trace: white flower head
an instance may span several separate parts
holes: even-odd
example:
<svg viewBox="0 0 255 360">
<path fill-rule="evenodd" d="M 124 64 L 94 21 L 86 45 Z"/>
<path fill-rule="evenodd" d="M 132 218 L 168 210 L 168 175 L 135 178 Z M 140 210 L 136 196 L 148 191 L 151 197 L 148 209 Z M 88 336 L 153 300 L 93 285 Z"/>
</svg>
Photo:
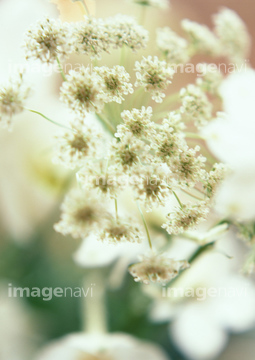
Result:
<svg viewBox="0 0 255 360">
<path fill-rule="evenodd" d="M 18 75 L 10 79 L 8 83 L 4 85 L 0 85 L 0 125 L 5 128 L 7 127 L 11 128 L 11 122 L 13 115 L 18 114 L 23 111 L 24 107 L 24 103 L 30 93 L 30 87 L 24 84 L 24 75 L 22 71 Z"/>
<path fill-rule="evenodd" d="M 114 17 L 106 19 L 106 23 L 109 30 L 111 34 L 111 42 L 114 48 L 120 48 L 125 45 L 131 49 L 135 52 L 146 47 L 148 42 L 148 31 L 144 29 L 141 25 L 139 25 L 133 17 L 119 14 Z"/>
<path fill-rule="evenodd" d="M 206 158 L 200 154 L 197 157 L 197 153 L 200 149 L 199 145 L 194 148 L 189 148 L 186 144 L 180 151 L 178 157 L 174 157 L 171 163 L 170 168 L 171 170 L 176 176 L 177 181 L 181 184 L 185 186 L 193 186 L 195 183 L 204 179 L 205 175 L 204 167 L 205 167 Z"/>
<path fill-rule="evenodd" d="M 139 138 L 146 138 L 151 136 L 154 132 L 154 124 L 151 120 L 152 116 L 152 107 L 142 107 L 141 110 L 133 108 L 131 111 L 127 110 L 123 111 L 121 114 L 124 124 L 118 125 L 117 130 L 116 137 L 120 137 L 126 136 L 127 132 L 131 132 L 133 136 Z"/>
<path fill-rule="evenodd" d="M 163 285 L 170 281 L 177 276 L 180 271 L 185 269 L 189 267 L 189 263 L 185 260 L 181 260 L 177 261 L 168 257 L 164 254 L 160 255 L 156 255 L 153 253 L 148 256 L 141 256 L 140 259 L 141 259 L 139 263 L 134 264 L 129 267 L 129 272 L 134 278 L 135 282 L 141 282 L 147 285 L 151 282 L 155 283 L 159 283 Z"/>
<path fill-rule="evenodd" d="M 210 172 L 207 175 L 205 180 L 204 189 L 205 187 L 207 197 L 210 198 L 214 196 L 216 192 L 217 189 L 224 179 L 227 172 L 227 166 L 221 163 L 215 163 L 212 168 Z"/>
<path fill-rule="evenodd" d="M 207 215 L 209 211 L 208 206 L 208 202 L 202 201 L 198 204 L 191 204 L 191 203 L 183 205 L 173 213 L 167 214 L 167 222 L 161 226 L 170 234 L 174 234 L 176 235 L 188 230 L 194 229 L 201 221 L 205 220 Z"/>
<path fill-rule="evenodd" d="M 213 32 L 206 26 L 193 21 L 187 20 L 189 19 L 185 19 L 180 23 L 183 29 L 187 35 L 190 42 L 190 49 L 193 54 L 199 53 L 211 55 L 218 55 L 220 50 L 219 41 Z"/>
<path fill-rule="evenodd" d="M 59 59 L 64 60 L 73 50 L 72 42 L 70 34 L 71 24 L 63 23 L 59 20 L 46 18 L 39 21 L 30 28 L 27 32 L 25 36 L 25 44 L 24 44 L 26 59 L 38 59 L 45 63 L 55 63 Z"/>
<path fill-rule="evenodd" d="M 199 87 L 192 84 L 188 84 L 187 88 L 183 88 L 180 93 L 180 95 L 182 102 L 181 112 L 186 115 L 188 119 L 193 120 L 195 125 L 199 128 L 207 124 L 212 118 L 212 105 L 204 92 Z"/>
<path fill-rule="evenodd" d="M 215 31 L 219 38 L 223 53 L 232 61 L 239 65 L 244 61 L 249 54 L 250 49 L 251 45 L 251 41 L 246 25 L 236 12 L 227 8 L 223 8 L 218 14 L 214 15 Z"/>
<path fill-rule="evenodd" d="M 167 62 L 171 64 L 181 64 L 185 63 L 189 60 L 188 47 L 188 42 L 183 38 L 178 35 L 168 27 L 163 27 L 165 28 L 158 28 L 157 31 L 157 45 L 160 50 L 166 55 Z"/>
<path fill-rule="evenodd" d="M 107 166 L 107 168 L 103 167 L 101 162 L 97 164 L 87 164 L 83 169 L 78 172 L 77 176 L 78 180 L 83 188 L 88 190 L 91 189 L 96 190 L 100 196 L 104 196 L 108 198 L 115 198 L 122 189 L 123 191 L 123 184 L 121 181 L 121 177 L 123 173 L 119 167 L 114 165 Z"/>
<path fill-rule="evenodd" d="M 102 19 L 98 18 L 90 17 L 85 16 L 84 21 L 77 23 L 73 26 L 72 33 L 74 44 L 75 51 L 79 54 L 84 54 L 90 56 L 91 60 L 95 58 L 100 59 L 101 57 L 101 53 L 104 52 L 110 53 L 111 35 L 105 23 Z"/>
<path fill-rule="evenodd" d="M 139 225 L 136 225 L 136 220 L 129 218 L 120 218 L 116 219 L 112 218 L 112 219 L 108 221 L 103 229 L 97 235 L 98 239 L 104 242 L 118 244 L 127 242 L 134 243 L 141 243 L 144 237 L 140 229 Z"/>
<path fill-rule="evenodd" d="M 56 154 L 53 160 L 55 163 L 59 163 L 63 165 L 72 169 L 79 167 L 84 166 L 84 163 L 91 159 L 96 157 L 97 153 L 97 145 L 100 134 L 96 132 L 96 130 L 88 126 L 83 125 L 78 127 L 76 126 L 61 135 L 56 137 L 57 139 Z"/>
<path fill-rule="evenodd" d="M 173 181 L 172 181 L 167 173 L 161 165 L 157 164 L 153 166 L 145 166 L 137 165 L 132 171 L 132 175 L 136 175 L 137 181 L 132 184 L 136 199 L 142 202 L 148 212 L 153 208 L 159 206 L 164 206 L 171 193 L 171 189 L 173 185 Z"/>
<path fill-rule="evenodd" d="M 114 139 L 111 145 L 111 160 L 122 167 L 123 171 L 129 171 L 135 165 L 141 162 L 147 162 L 151 160 L 149 152 L 150 147 L 140 140 L 135 138 L 132 134 L 128 133 L 125 137 L 121 138 L 121 140 Z"/>
<path fill-rule="evenodd" d="M 82 115 L 86 112 L 100 112 L 104 105 L 104 103 L 100 95 L 102 90 L 101 80 L 98 75 L 93 72 L 91 72 L 90 68 L 82 66 L 79 71 L 71 70 L 68 76 L 66 76 L 67 80 L 63 84 L 61 90 L 61 100 L 69 107 L 78 114 Z"/>
<path fill-rule="evenodd" d="M 172 133 L 176 133 L 181 134 L 185 128 L 185 125 L 183 121 L 180 113 L 173 111 L 169 113 L 166 118 L 163 119 L 162 124 L 162 130 L 164 131 L 168 131 Z"/>
<path fill-rule="evenodd" d="M 196 82 L 199 87 L 204 91 L 208 92 L 214 95 L 217 95 L 221 84 L 223 79 L 223 76 L 221 72 L 217 69 L 215 69 L 216 64 L 208 64 L 204 63 L 202 64 L 198 64 L 200 65 L 201 77 L 198 78 Z"/>
<path fill-rule="evenodd" d="M 66 196 L 64 201 L 61 206 L 62 213 L 60 221 L 54 225 L 54 229 L 59 232 L 65 235 L 71 234 L 73 238 L 83 238 L 87 236 L 90 231 L 103 222 L 106 217 L 108 216 L 106 211 L 102 204 L 100 203 L 98 198 L 90 192 L 78 190 L 75 189 Z"/>
<path fill-rule="evenodd" d="M 161 104 L 165 95 L 163 90 L 166 90 L 167 86 L 171 83 L 171 79 L 172 79 L 175 72 L 173 68 L 164 61 L 160 61 L 156 56 L 153 58 L 150 56 L 146 58 L 144 56 L 141 62 L 136 61 L 135 66 L 136 76 L 137 80 L 135 84 L 136 87 L 141 86 L 143 87 L 145 91 L 151 93 L 152 99 Z"/>
<path fill-rule="evenodd" d="M 105 66 L 99 67 L 94 67 L 94 72 L 101 78 L 102 82 L 102 88 L 100 96 L 105 103 L 112 102 L 122 103 L 124 99 L 124 95 L 133 94 L 133 88 L 130 82 L 130 76 L 123 66 L 116 65 L 111 69 Z"/>
</svg>

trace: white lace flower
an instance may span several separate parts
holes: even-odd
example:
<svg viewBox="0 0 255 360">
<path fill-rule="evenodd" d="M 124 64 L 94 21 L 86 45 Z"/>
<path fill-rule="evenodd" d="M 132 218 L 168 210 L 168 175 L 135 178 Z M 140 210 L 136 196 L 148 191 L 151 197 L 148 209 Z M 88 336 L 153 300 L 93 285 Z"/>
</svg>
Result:
<svg viewBox="0 0 255 360">
<path fill-rule="evenodd" d="M 8 83 L 0 86 L 0 125 L 6 128 L 6 127 L 11 128 L 11 121 L 13 115 L 18 114 L 22 111 L 24 107 L 24 103 L 30 93 L 30 87 L 24 84 L 24 75 L 21 71 L 18 75 L 10 79 Z"/>
<path fill-rule="evenodd" d="M 71 70 L 68 76 L 66 76 L 67 80 L 63 84 L 61 90 L 61 100 L 69 107 L 74 111 L 79 114 L 84 115 L 85 112 L 100 112 L 104 106 L 104 102 L 100 96 L 102 89 L 101 80 L 98 75 L 94 73 L 88 68 L 82 66 L 79 71 Z"/>
<path fill-rule="evenodd" d="M 105 103 L 112 102 L 122 103 L 123 100 L 125 100 L 123 95 L 133 94 L 133 88 L 130 82 L 130 76 L 123 66 L 116 65 L 111 69 L 105 66 L 99 67 L 95 67 L 94 70 L 95 73 L 98 74 L 102 81 L 102 88 L 100 96 Z"/>
<path fill-rule="evenodd" d="M 101 57 L 101 53 L 104 52 L 110 53 L 109 52 L 111 41 L 111 34 L 105 23 L 106 22 L 99 18 L 89 17 L 85 16 L 84 21 L 77 23 L 73 26 L 72 33 L 74 44 L 75 51 L 79 54 L 84 54 L 90 56 L 91 60 L 95 58 L 100 59 Z"/>
<path fill-rule="evenodd" d="M 26 59 L 38 59 L 43 62 L 48 63 L 55 63 L 57 59 L 65 59 L 73 50 L 73 48 L 70 34 L 71 24 L 63 23 L 59 20 L 46 18 L 39 21 L 30 28 L 27 32 L 25 36 L 25 44 L 24 44 Z"/>
<path fill-rule="evenodd" d="M 135 137 L 140 138 L 146 138 L 151 136 L 155 132 L 154 128 L 154 124 L 151 120 L 152 116 L 152 107 L 142 107 L 141 110 L 133 108 L 131 111 L 126 110 L 121 113 L 121 116 L 123 120 L 124 124 L 120 124 L 117 128 L 117 132 L 115 136 L 120 138 L 124 136 L 129 132 Z"/>
<path fill-rule="evenodd" d="M 209 211 L 207 202 L 202 201 L 198 204 L 191 204 L 191 203 L 183 205 L 173 213 L 167 214 L 167 222 L 161 226 L 170 234 L 178 234 L 182 233 L 187 230 L 195 228 L 199 223 L 205 219 Z"/>
<path fill-rule="evenodd" d="M 199 145 L 194 148 L 190 148 L 186 145 L 180 149 L 178 157 L 173 157 L 170 168 L 171 170 L 176 176 L 177 181 L 182 185 L 189 186 L 193 186 L 197 182 L 203 180 L 205 177 L 204 169 L 206 160 L 201 154 L 197 156 L 197 153 L 200 149 Z"/>
<path fill-rule="evenodd" d="M 104 221 L 104 217 L 108 217 L 105 209 L 99 201 L 97 197 L 90 192 L 78 190 L 73 190 L 66 196 L 64 201 L 61 206 L 61 210 L 62 212 L 60 220 L 57 224 L 54 225 L 54 229 L 59 232 L 65 235 L 71 234 L 73 238 L 83 238 L 88 235 L 90 231 Z"/>
<path fill-rule="evenodd" d="M 219 88 L 223 80 L 223 76 L 220 71 L 216 68 L 215 67 L 217 65 L 213 64 L 214 68 L 211 64 L 206 64 L 205 62 L 204 64 L 200 64 L 200 68 L 201 76 L 197 79 L 196 83 L 202 90 L 210 93 L 213 95 L 218 95 Z"/>
<path fill-rule="evenodd" d="M 206 190 L 206 194 L 208 198 L 210 198 L 214 196 L 218 187 L 223 181 L 227 172 L 227 166 L 221 163 L 215 163 L 212 168 L 210 172 L 207 175 L 205 181 L 204 189 Z"/>
<path fill-rule="evenodd" d="M 55 163 L 59 163 L 63 165 L 72 169 L 83 166 L 86 161 L 97 156 L 97 143 L 100 136 L 93 128 L 86 126 L 74 126 L 70 131 L 66 132 L 61 135 L 56 137 L 57 139 L 56 154 L 53 160 Z"/>
<path fill-rule="evenodd" d="M 206 95 L 199 87 L 192 84 L 188 84 L 187 88 L 183 88 L 180 93 L 180 95 L 182 102 L 181 112 L 189 119 L 194 121 L 194 124 L 199 128 L 207 124 L 212 118 L 212 105 Z"/>
<path fill-rule="evenodd" d="M 162 166 L 158 165 L 152 166 L 145 166 L 137 165 L 132 171 L 132 175 L 136 176 L 137 180 L 132 185 L 136 199 L 140 200 L 144 205 L 146 210 L 149 211 L 154 207 L 160 206 L 164 206 L 171 193 L 172 181 L 169 175 Z"/>
<path fill-rule="evenodd" d="M 167 86 L 171 83 L 171 79 L 172 79 L 175 72 L 173 68 L 164 61 L 160 61 L 156 56 L 153 58 L 150 56 L 146 58 L 144 56 L 141 62 L 136 61 L 135 66 L 136 76 L 137 80 L 135 84 L 136 87 L 140 86 L 144 87 L 144 90 L 151 93 L 152 99 L 159 103 L 162 102 L 165 95 L 162 90 L 166 90 Z"/>
<path fill-rule="evenodd" d="M 124 171 L 129 171 L 135 165 L 141 162 L 149 162 L 151 159 L 149 152 L 150 147 L 140 140 L 133 137 L 133 135 L 128 133 L 127 135 L 119 140 L 114 139 L 111 145 L 111 160 L 117 164 L 121 165 Z"/>
<path fill-rule="evenodd" d="M 173 111 L 169 113 L 166 118 L 163 119 L 162 124 L 162 131 L 167 131 L 173 133 L 177 133 L 181 134 L 185 128 L 186 127 L 183 121 L 180 113 Z"/>
<path fill-rule="evenodd" d="M 189 61 L 188 42 L 173 31 L 168 27 L 162 28 L 157 28 L 157 46 L 166 56 L 167 61 L 171 64 L 176 65 L 185 63 Z"/>
<path fill-rule="evenodd" d="M 120 168 L 114 165 L 107 166 L 107 169 L 101 162 L 97 164 L 88 164 L 81 170 L 77 173 L 77 178 L 83 188 L 88 190 L 91 189 L 97 190 L 98 194 L 105 196 L 109 198 L 116 198 L 119 192 L 123 190 L 124 186 L 121 180 L 123 173 Z"/>
<path fill-rule="evenodd" d="M 144 237 L 140 229 L 139 225 L 135 225 L 136 221 L 130 218 L 118 218 L 117 220 L 112 218 L 109 222 L 107 222 L 105 227 L 99 232 L 97 236 L 100 241 L 109 243 L 118 244 L 127 242 L 134 243 L 141 243 Z"/>
<path fill-rule="evenodd" d="M 214 15 L 215 31 L 219 38 L 222 48 L 222 52 L 232 61 L 237 64 L 242 64 L 249 54 L 251 45 L 251 39 L 248 33 L 247 27 L 243 21 L 236 12 L 227 8 L 223 8 L 218 14 Z"/>
<path fill-rule="evenodd" d="M 188 261 L 184 260 L 179 260 L 177 261 L 164 255 L 156 255 L 153 253 L 148 256 L 140 256 L 140 262 L 132 265 L 128 268 L 130 273 L 134 278 L 135 282 L 141 282 L 147 285 L 151 282 L 156 283 L 165 284 L 177 276 L 180 271 L 185 269 L 189 267 Z"/>
<path fill-rule="evenodd" d="M 112 45 L 116 48 L 120 48 L 125 45 L 131 49 L 135 52 L 146 47 L 148 42 L 148 31 L 144 29 L 141 25 L 139 25 L 133 17 L 119 14 L 114 17 L 106 19 L 106 25 L 111 34 L 111 41 Z"/>
<path fill-rule="evenodd" d="M 218 55 L 220 50 L 219 41 L 213 32 L 206 26 L 193 21 L 187 20 L 189 19 L 184 19 L 181 23 L 181 25 L 188 37 L 190 42 L 190 49 L 193 54 L 199 53 L 211 55 Z"/>
</svg>

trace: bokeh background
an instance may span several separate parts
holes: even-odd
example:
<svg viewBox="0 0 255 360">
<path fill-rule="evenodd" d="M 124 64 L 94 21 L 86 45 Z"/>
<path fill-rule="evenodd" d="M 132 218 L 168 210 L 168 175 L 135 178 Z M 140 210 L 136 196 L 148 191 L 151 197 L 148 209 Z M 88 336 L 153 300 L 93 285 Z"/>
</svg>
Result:
<svg viewBox="0 0 255 360">
<path fill-rule="evenodd" d="M 79 243 L 55 233 L 52 226 L 59 218 L 59 207 L 65 192 L 72 184 L 72 176 L 60 167 L 53 165 L 51 161 L 52 138 L 57 131 L 51 125 L 31 114 L 23 113 L 16 118 L 14 132 L 0 131 L 0 323 L 0 360 L 31 360 L 36 349 L 49 341 L 60 337 L 68 333 L 80 330 L 82 326 L 80 298 L 56 298 L 48 302 L 38 298 L 7 299 L 8 284 L 24 287 L 80 287 L 87 270 L 77 267 L 73 260 L 73 255 L 77 249 Z M 148 321 L 147 313 L 151 300 L 141 292 L 128 274 L 121 288 L 107 292 L 108 321 L 110 331 L 120 331 L 130 333 L 140 338 L 152 340 L 164 347 L 173 360 L 186 359 L 168 337 L 167 324 L 155 325 Z M 57 7 L 46 0 L 0 0 L 0 81 L 6 80 L 12 72 L 15 64 L 23 63 L 21 44 L 24 33 L 30 24 L 45 15 L 58 17 Z M 180 33 L 180 19 L 187 18 L 211 26 L 211 17 L 220 7 L 225 6 L 235 10 L 246 23 L 254 43 L 255 33 L 254 19 L 255 5 L 254 0 L 171 0 L 171 7 L 169 11 L 148 10 L 144 26 L 152 30 L 158 26 L 168 26 Z M 51 77 L 38 73 L 30 77 L 36 85 L 32 101 L 31 106 L 64 121 L 68 118 L 65 110 L 59 104 L 57 95 L 61 80 L 56 73 Z M 246 333 L 231 336 L 228 346 L 218 358 L 220 360 L 238 360 L 242 358 L 246 360 L 253 360 L 255 351 L 255 330 Z M 139 16 L 140 8 L 129 4 L 123 0 L 96 0 L 98 17 L 103 17 L 121 13 Z M 178 90 L 187 79 L 182 75 L 174 85 Z M 255 46 L 250 59 L 251 66 L 255 66 Z"/>
</svg>

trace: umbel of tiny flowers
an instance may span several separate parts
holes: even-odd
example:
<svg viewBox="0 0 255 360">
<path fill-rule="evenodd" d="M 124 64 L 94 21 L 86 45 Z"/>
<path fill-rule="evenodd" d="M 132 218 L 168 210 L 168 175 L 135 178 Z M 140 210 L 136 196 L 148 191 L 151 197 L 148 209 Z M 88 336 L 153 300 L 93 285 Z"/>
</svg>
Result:
<svg viewBox="0 0 255 360">
<path fill-rule="evenodd" d="M 214 33 L 206 26 L 190 20 L 186 19 L 181 22 L 182 28 L 186 33 L 190 43 L 188 48 L 192 56 L 198 53 L 210 55 L 215 56 L 219 55 L 220 51 L 220 44 L 218 39 Z"/>
<path fill-rule="evenodd" d="M 167 215 L 167 222 L 161 226 L 170 234 L 174 234 L 176 235 L 184 232 L 185 231 L 190 230 L 194 228 L 203 220 L 205 220 L 209 212 L 208 205 L 208 201 L 202 201 L 197 204 L 187 203 L 189 204 L 183 204 L 174 212 Z"/>
<path fill-rule="evenodd" d="M 54 225 L 54 229 L 64 235 L 70 234 L 73 238 L 83 238 L 88 235 L 89 232 L 94 229 L 101 224 L 108 215 L 106 210 L 102 203 L 96 195 L 91 192 L 79 190 L 74 189 L 66 196 L 64 201 L 61 206 L 61 210 L 62 212 L 60 221 Z"/>
<path fill-rule="evenodd" d="M 218 14 L 214 15 L 213 19 L 215 26 L 215 32 L 219 38 L 222 53 L 229 58 L 230 61 L 232 61 L 238 65 L 242 64 L 249 54 L 251 46 L 251 40 L 246 26 L 242 19 L 232 10 L 226 8 L 222 8 Z"/>
<path fill-rule="evenodd" d="M 220 184 L 224 179 L 228 171 L 228 170 L 227 166 L 221 163 L 215 163 L 209 173 L 207 173 L 204 183 L 204 188 L 206 191 L 206 196 L 211 199 L 215 194 L 217 189 Z"/>
<path fill-rule="evenodd" d="M 187 40 L 181 37 L 173 31 L 168 27 L 162 28 L 157 28 L 157 38 L 156 40 L 158 48 L 162 51 L 166 58 L 167 62 L 174 65 L 181 64 L 185 63 L 189 61 L 189 53 L 188 44 Z"/>
<path fill-rule="evenodd" d="M 94 129 L 85 125 L 81 125 L 79 126 L 72 126 L 72 129 L 56 137 L 57 138 L 57 142 L 55 154 L 56 154 L 53 160 L 53 162 L 61 164 L 72 169 L 84 166 L 84 163 L 88 161 L 92 158 L 96 158 L 98 151 L 97 146 L 100 138 L 100 134 Z"/>
<path fill-rule="evenodd" d="M 130 82 L 130 76 L 123 66 L 116 65 L 111 69 L 105 66 L 99 67 L 94 67 L 94 72 L 101 78 L 102 82 L 102 89 L 100 93 L 101 99 L 106 103 L 116 101 L 114 102 L 121 103 L 124 99 L 123 95 L 133 94 L 133 88 Z"/>
<path fill-rule="evenodd" d="M 97 235 L 97 238 L 102 241 L 110 243 L 117 244 L 125 242 L 134 243 L 138 243 L 142 242 L 143 238 L 144 238 L 141 230 L 134 219 L 130 218 L 121 218 L 117 217 L 116 219 L 114 218 L 110 219 L 103 228 Z"/>
<path fill-rule="evenodd" d="M 95 163 L 86 164 L 86 166 L 77 173 L 77 178 L 80 184 L 83 188 L 88 190 L 92 189 L 97 191 L 98 195 L 111 199 L 116 199 L 119 192 L 123 190 L 125 184 L 122 180 L 123 173 L 119 167 L 115 165 L 109 165 L 107 160 L 106 169 L 103 161 L 98 161 Z"/>
<path fill-rule="evenodd" d="M 66 75 L 66 80 L 63 84 L 61 90 L 61 95 L 60 99 L 69 107 L 79 115 L 83 115 L 87 112 L 101 112 L 104 105 L 102 98 L 100 95 L 102 90 L 102 85 L 100 77 L 89 68 L 82 65 L 79 70 L 80 71 L 71 70 L 67 76 Z"/>
<path fill-rule="evenodd" d="M 24 83 L 24 74 L 25 73 L 21 72 L 13 77 L 5 84 L 0 86 L 0 125 L 5 128 L 7 127 L 11 130 L 11 122 L 13 115 L 18 114 L 23 111 L 25 101 L 28 97 L 31 91 L 30 87 Z"/>
<path fill-rule="evenodd" d="M 129 267 L 129 271 L 132 276 L 136 282 L 141 282 L 147 285 L 151 282 L 155 283 L 159 283 L 164 285 L 170 281 L 178 275 L 180 271 L 185 269 L 189 267 L 189 263 L 185 260 L 175 260 L 170 258 L 165 254 L 158 255 L 152 252 L 151 254 L 140 257 L 140 262 L 134 264 Z"/>
<path fill-rule="evenodd" d="M 153 59 L 150 55 L 146 59 L 144 56 L 141 62 L 136 61 L 135 65 L 136 77 L 137 80 L 135 84 L 136 87 L 141 86 L 143 87 L 145 91 L 150 93 L 154 101 L 161 103 L 165 95 L 163 90 L 166 90 L 167 86 L 171 83 L 171 79 L 172 79 L 175 72 L 173 68 L 164 61 L 160 61 L 156 55 Z"/>
<path fill-rule="evenodd" d="M 24 47 L 25 51 L 26 59 L 38 59 L 45 63 L 54 63 L 59 60 L 64 60 L 73 50 L 73 48 L 70 30 L 71 30 L 71 24 L 63 23 L 59 20 L 46 18 L 32 25 L 30 29 L 26 32 L 25 36 L 25 40 Z"/>
<path fill-rule="evenodd" d="M 185 115 L 187 119 L 194 121 L 194 124 L 199 128 L 207 124 L 212 118 L 212 108 L 213 108 L 211 103 L 204 92 L 198 87 L 192 84 L 188 84 L 187 88 L 183 88 L 180 92 L 180 95 L 182 102 L 181 112 Z"/>
<path fill-rule="evenodd" d="M 127 132 L 131 133 L 134 137 L 139 138 L 149 138 L 155 133 L 154 126 L 154 122 L 151 121 L 152 115 L 152 107 L 142 107 L 141 110 L 135 108 L 130 111 L 126 110 L 121 113 L 121 117 L 123 120 L 124 124 L 120 124 L 117 128 L 117 132 L 114 136 L 121 138 L 126 136 Z"/>
<path fill-rule="evenodd" d="M 74 45 L 74 49 L 78 54 L 87 55 L 92 59 L 100 59 L 102 52 L 110 53 L 110 46 L 112 42 L 111 32 L 103 19 L 85 16 L 84 21 L 74 24 L 72 28 L 72 36 Z"/>
<path fill-rule="evenodd" d="M 132 183 L 132 187 L 136 199 L 141 201 L 147 211 L 151 211 L 155 207 L 164 206 L 171 193 L 171 187 L 173 187 L 174 180 L 172 179 L 162 165 L 156 164 L 155 165 L 143 166 L 139 165 L 135 166 L 132 170 L 132 175 L 137 177 L 137 181 Z M 170 184 L 168 183 L 170 179 Z"/>
<path fill-rule="evenodd" d="M 149 34 L 147 30 L 142 26 L 138 24 L 136 20 L 133 17 L 125 15 L 120 14 L 106 19 L 105 22 L 107 28 L 111 35 L 111 43 L 114 48 L 121 48 L 126 45 L 129 48 L 134 52 L 141 49 L 146 48 L 149 38 Z"/>
</svg>

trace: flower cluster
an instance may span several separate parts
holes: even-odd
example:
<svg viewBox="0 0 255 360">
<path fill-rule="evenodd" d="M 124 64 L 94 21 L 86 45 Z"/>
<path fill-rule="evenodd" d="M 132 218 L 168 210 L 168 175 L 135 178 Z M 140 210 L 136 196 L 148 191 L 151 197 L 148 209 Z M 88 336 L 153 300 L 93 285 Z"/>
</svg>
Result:
<svg viewBox="0 0 255 360">
<path fill-rule="evenodd" d="M 165 55 L 168 63 L 173 64 L 180 64 L 188 62 L 189 59 L 188 42 L 173 31 L 168 27 L 162 28 L 157 28 L 157 46 Z"/>
<path fill-rule="evenodd" d="M 191 84 L 186 87 L 188 88 L 183 88 L 180 93 L 181 98 L 182 102 L 181 112 L 189 119 L 193 120 L 196 126 L 199 128 L 207 124 L 208 121 L 212 119 L 212 105 L 206 95 L 201 89 L 200 87 Z"/>
<path fill-rule="evenodd" d="M 22 71 L 18 75 L 9 80 L 7 84 L 0 86 L 0 123 L 4 128 L 6 127 L 11 128 L 11 124 L 12 116 L 21 112 L 24 108 L 24 103 L 30 93 L 30 87 L 24 83 L 24 75 Z"/>
<path fill-rule="evenodd" d="M 46 18 L 39 21 L 28 30 L 25 36 L 25 42 L 24 47 L 27 60 L 28 59 L 38 59 L 45 63 L 53 63 L 58 60 L 62 60 L 66 58 L 73 50 L 72 40 L 70 34 L 70 25 L 60 22 L 62 21 Z"/>
<path fill-rule="evenodd" d="M 148 256 L 141 256 L 140 262 L 132 265 L 129 268 L 129 272 L 134 278 L 135 282 L 141 282 L 147 285 L 151 282 L 158 283 L 164 285 L 176 277 L 180 271 L 185 269 L 189 267 L 189 263 L 185 260 L 181 260 L 177 261 L 168 257 L 164 254 L 160 255 L 156 255 L 153 253 Z"/>
<path fill-rule="evenodd" d="M 202 201 L 198 204 L 187 204 L 183 205 L 178 209 L 174 212 L 167 215 L 167 222 L 161 226 L 170 234 L 178 234 L 191 229 L 197 226 L 201 221 L 205 219 L 209 211 L 208 206 L 208 202 Z"/>
<path fill-rule="evenodd" d="M 194 54 L 198 53 L 211 55 L 214 56 L 219 54 L 220 50 L 220 46 L 218 38 L 216 36 L 207 26 L 199 24 L 199 23 L 185 19 L 181 23 L 183 29 L 187 35 L 190 42 L 190 51 Z"/>
<path fill-rule="evenodd" d="M 197 84 L 202 90 L 207 92 L 213 95 L 218 95 L 219 88 L 222 82 L 223 78 L 223 76 L 219 70 L 214 68 L 209 64 L 203 63 L 205 64 L 200 64 L 200 70 L 202 74 L 202 76 L 198 78 L 196 82 Z"/>
<path fill-rule="evenodd" d="M 143 87 L 145 91 L 151 93 L 152 99 L 161 104 L 165 95 L 162 90 L 165 90 L 170 83 L 173 76 L 175 72 L 172 67 L 168 65 L 165 61 L 160 61 L 155 55 L 154 60 L 150 55 L 148 58 L 144 58 L 141 62 L 136 61 L 135 66 L 136 76 L 137 80 L 135 84 L 136 87 L 141 86 Z"/>
<path fill-rule="evenodd" d="M 224 7 L 219 13 L 214 16 L 215 31 L 219 38 L 221 46 L 222 51 L 229 59 L 235 63 L 240 64 L 245 60 L 249 53 L 251 44 L 251 40 L 247 30 L 246 26 L 240 17 L 233 11 Z"/>
</svg>

